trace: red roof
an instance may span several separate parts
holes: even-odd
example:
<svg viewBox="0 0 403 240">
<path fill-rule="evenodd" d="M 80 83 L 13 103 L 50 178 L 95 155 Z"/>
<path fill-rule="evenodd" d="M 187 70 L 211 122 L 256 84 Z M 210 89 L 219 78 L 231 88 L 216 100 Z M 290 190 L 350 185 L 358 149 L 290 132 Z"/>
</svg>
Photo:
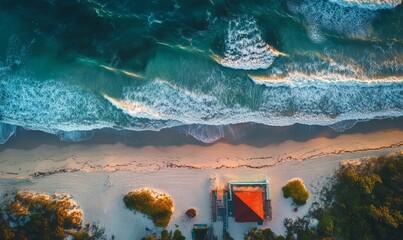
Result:
<svg viewBox="0 0 403 240">
<path fill-rule="evenodd" d="M 235 221 L 238 222 L 255 222 L 264 221 L 263 197 L 263 193 L 259 191 L 249 192 L 238 191 L 234 193 L 234 199 Z"/>
</svg>

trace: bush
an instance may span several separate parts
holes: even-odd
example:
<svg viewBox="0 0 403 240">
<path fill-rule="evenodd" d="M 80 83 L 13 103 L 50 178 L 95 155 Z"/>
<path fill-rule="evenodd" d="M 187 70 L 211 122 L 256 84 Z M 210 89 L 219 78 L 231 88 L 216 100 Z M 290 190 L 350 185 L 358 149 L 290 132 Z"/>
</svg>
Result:
<svg viewBox="0 0 403 240">
<path fill-rule="evenodd" d="M 333 230 L 331 234 L 341 239 L 401 239 L 403 228 L 403 203 L 402 199 L 403 193 L 403 156 L 401 153 L 393 155 L 367 159 L 358 163 L 348 163 L 343 165 L 336 173 L 333 185 L 329 191 L 329 195 L 328 204 L 325 205 L 326 212 L 332 219 L 320 219 L 318 228 L 321 234 L 327 234 L 326 230 Z"/>
<path fill-rule="evenodd" d="M 334 226 L 333 220 L 331 216 L 326 214 L 320 220 L 319 218 L 318 229 L 319 234 L 323 235 L 324 236 L 331 236 L 333 232 Z"/>
<path fill-rule="evenodd" d="M 138 191 L 134 191 L 130 192 L 124 196 L 124 202 L 127 208 L 131 210 L 140 212 L 144 214 L 150 218 L 157 227 L 166 227 L 169 223 L 171 217 L 173 213 L 173 203 L 172 199 L 168 196 L 164 194 L 159 194 L 157 197 L 157 193 L 153 192 L 149 190 L 142 190 Z"/>
<path fill-rule="evenodd" d="M 161 232 L 161 240 L 170 240 L 169 232 L 165 229 Z"/>
<path fill-rule="evenodd" d="M 182 232 L 178 229 L 177 228 L 174 232 L 172 240 L 183 240 L 187 239 L 182 235 Z"/>
<path fill-rule="evenodd" d="M 262 229 L 252 228 L 244 237 L 245 240 L 276 240 L 279 238 L 276 235 L 270 228 Z"/>
<path fill-rule="evenodd" d="M 61 195 L 48 195 L 39 193 L 25 192 L 17 192 L 8 196 L 2 206 L 0 217 L 0 239 L 56 239 L 54 240 L 70 238 L 91 240 L 100 239 L 98 240 L 106 239 L 103 228 L 100 228 L 95 225 L 88 225 L 82 226 L 82 212 L 78 209 L 76 205 L 67 194 Z"/>
<path fill-rule="evenodd" d="M 283 196 L 286 198 L 290 197 L 292 198 L 294 203 L 298 205 L 304 205 L 309 197 L 309 193 L 306 189 L 302 181 L 298 179 L 296 179 L 289 182 L 282 188 L 283 192 Z"/>
</svg>

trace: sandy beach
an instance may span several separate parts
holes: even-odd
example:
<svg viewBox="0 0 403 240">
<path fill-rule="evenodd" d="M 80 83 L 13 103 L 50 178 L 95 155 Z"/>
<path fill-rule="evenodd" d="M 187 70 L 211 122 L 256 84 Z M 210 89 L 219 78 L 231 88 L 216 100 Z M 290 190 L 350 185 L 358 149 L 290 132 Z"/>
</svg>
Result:
<svg viewBox="0 0 403 240">
<path fill-rule="evenodd" d="M 362 133 L 340 135 L 334 138 L 318 137 L 302 142 L 289 140 L 276 144 L 272 144 L 262 147 L 257 147 L 244 144 L 234 145 L 222 142 L 210 146 L 194 145 L 189 144 L 178 146 L 147 146 L 139 148 L 129 147 L 121 143 L 111 144 L 97 144 L 93 145 L 73 144 L 61 146 L 47 145 L 41 145 L 30 150 L 12 149 L 6 149 L 0 153 L 0 176 L 4 178 L 23 178 L 50 175 L 55 173 L 80 171 L 87 172 L 104 172 L 125 171 L 146 172 L 174 168 L 197 169 L 207 169 L 236 168 L 243 167 L 255 169 L 270 167 L 286 162 L 302 161 L 321 157 L 338 156 L 349 154 L 359 157 L 372 155 L 375 151 L 394 151 L 403 147 L 403 130 L 393 130 L 380 131 L 366 134 Z"/>
<path fill-rule="evenodd" d="M 398 128 L 367 133 L 341 134 L 334 138 L 318 137 L 303 141 L 289 140 L 261 147 L 242 144 L 235 145 L 222 142 L 207 146 L 187 144 L 179 146 L 148 146 L 137 148 L 118 143 L 114 144 L 98 144 L 88 145 L 82 144 L 54 145 L 44 144 L 31 149 L 7 148 L 0 152 L 0 189 L 3 193 L 10 190 L 23 189 L 49 193 L 66 192 L 72 195 L 84 212 L 84 222 L 99 222 L 109 235 L 114 234 L 117 239 L 139 239 L 149 233 L 162 231 L 152 226 L 152 222 L 140 214 L 135 214 L 124 208 L 122 199 L 124 194 L 131 190 L 145 187 L 154 188 L 172 195 L 175 205 L 175 211 L 168 229 L 174 231 L 176 223 L 187 238 L 191 239 L 191 229 L 194 223 L 211 223 L 209 195 L 210 176 L 218 176 L 223 184 L 229 181 L 261 180 L 266 178 L 269 180 L 273 211 L 273 220 L 266 223 L 262 227 L 270 227 L 276 234 L 282 234 L 285 230 L 283 223 L 284 218 L 295 218 L 306 214 L 312 202 L 317 201 L 320 196 L 319 191 L 338 167 L 341 161 L 380 155 L 403 150 L 403 131 Z M 291 200 L 282 198 L 281 188 L 289 180 L 296 177 L 303 179 L 311 195 L 306 205 L 294 212 Z M 257 224 L 238 224 L 230 217 L 229 231 L 235 239 L 242 239 L 244 232 Z M 184 212 L 189 208 L 195 208 L 198 212 L 197 217 L 191 221 L 185 218 Z M 222 226 L 215 224 L 214 229 L 219 233 Z"/>
<path fill-rule="evenodd" d="M 0 166 L 0 239 L 70 239 L 98 235 L 93 231 L 99 226 L 109 239 L 134 240 L 159 235 L 168 221 L 173 208 L 173 214 L 166 229 L 172 233 L 178 230 L 190 240 L 194 224 L 206 224 L 212 228 L 201 227 L 199 234 L 224 239 L 224 228 L 236 240 L 242 240 L 251 228 L 270 229 L 277 235 L 294 234 L 296 238 L 375 239 L 400 239 L 403 193 L 396 190 L 403 154 L 403 0 L 372 0 L 196 1 L 54 1 L 2 0 L 0 4 Z M 129 192 L 145 188 L 167 195 L 173 199 L 156 205 L 145 195 L 125 197 Z M 284 220 L 306 216 L 317 205 L 329 206 L 306 222 L 309 227 L 302 228 L 300 223 L 284 225 Z M 388 167 L 378 173 L 360 170 L 365 160 L 389 154 L 378 162 Z M 80 210 L 70 218 L 64 216 L 74 208 L 59 209 L 68 202 L 50 202 L 59 193 L 67 200 L 76 202 Z M 357 167 L 346 170 L 351 181 L 331 181 L 342 164 L 350 161 Z M 32 198 L 37 194 L 46 212 L 41 212 Z M 389 157 L 400 166 L 385 165 Z M 325 195 L 324 186 L 337 190 Z M 282 189 L 292 178 L 304 182 L 295 182 Z M 325 203 L 323 195 L 336 197 Z M 19 195 L 28 201 L 19 203 Z M 337 183 L 344 189 L 339 191 Z"/>
</svg>

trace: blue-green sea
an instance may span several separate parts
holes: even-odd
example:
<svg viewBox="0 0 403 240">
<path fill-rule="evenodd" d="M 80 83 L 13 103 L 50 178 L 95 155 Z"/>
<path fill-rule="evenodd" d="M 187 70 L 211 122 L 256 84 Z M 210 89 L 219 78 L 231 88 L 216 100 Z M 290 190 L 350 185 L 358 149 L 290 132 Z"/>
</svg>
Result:
<svg viewBox="0 0 403 240">
<path fill-rule="evenodd" d="M 77 141 L 89 138 L 95 129 L 109 129 L 139 131 L 177 128 L 204 142 L 212 142 L 219 139 L 222 129 L 247 123 L 271 126 L 289 126 L 295 124 L 329 126 L 338 131 L 344 131 L 359 121 L 403 117 L 403 6 L 399 0 L 372 1 L 368 0 L 116 0 L 0 0 L 0 143 L 4 143 L 18 127 L 59 135 L 62 140 Z"/>
</svg>

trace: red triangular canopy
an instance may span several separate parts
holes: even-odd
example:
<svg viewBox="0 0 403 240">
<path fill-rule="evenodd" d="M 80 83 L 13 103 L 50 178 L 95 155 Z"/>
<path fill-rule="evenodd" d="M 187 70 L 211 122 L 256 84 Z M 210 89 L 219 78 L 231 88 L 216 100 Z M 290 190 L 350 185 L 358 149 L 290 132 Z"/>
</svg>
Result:
<svg viewBox="0 0 403 240">
<path fill-rule="evenodd" d="M 235 220 L 237 222 L 258 222 L 264 220 L 263 197 L 263 193 L 258 191 L 254 192 L 238 191 L 234 193 Z"/>
</svg>

